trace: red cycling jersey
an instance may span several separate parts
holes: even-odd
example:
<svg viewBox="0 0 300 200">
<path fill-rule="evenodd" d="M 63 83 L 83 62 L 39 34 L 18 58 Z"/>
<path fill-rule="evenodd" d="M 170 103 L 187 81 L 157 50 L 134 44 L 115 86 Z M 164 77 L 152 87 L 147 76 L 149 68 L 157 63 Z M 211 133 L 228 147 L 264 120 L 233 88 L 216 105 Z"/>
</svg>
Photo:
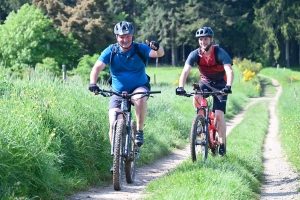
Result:
<svg viewBox="0 0 300 200">
<path fill-rule="evenodd" d="M 217 61 L 215 57 L 215 46 L 212 46 L 212 50 L 210 55 L 209 56 L 205 56 L 200 50 L 199 57 L 200 55 L 201 59 L 199 59 L 198 68 L 200 72 L 201 76 L 201 81 L 207 82 L 216 81 L 223 79 L 226 81 L 226 75 L 224 67 L 222 64 L 223 63 L 217 62 Z"/>
</svg>

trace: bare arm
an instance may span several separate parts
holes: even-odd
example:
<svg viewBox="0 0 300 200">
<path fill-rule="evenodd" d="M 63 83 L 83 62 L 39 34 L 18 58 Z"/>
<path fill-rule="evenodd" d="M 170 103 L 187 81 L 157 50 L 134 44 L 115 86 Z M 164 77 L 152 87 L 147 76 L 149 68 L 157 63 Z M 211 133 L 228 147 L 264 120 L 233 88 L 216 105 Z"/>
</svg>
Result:
<svg viewBox="0 0 300 200">
<path fill-rule="evenodd" d="M 234 73 L 232 67 L 232 65 L 230 64 L 226 64 L 225 63 L 224 68 L 226 72 L 227 79 L 227 83 L 226 85 L 232 86 L 234 78 Z"/>
<path fill-rule="evenodd" d="M 149 57 L 154 58 L 162 57 L 164 54 L 164 50 L 162 46 L 159 46 L 159 49 L 156 51 L 154 51 L 153 48 L 156 48 L 154 47 L 156 46 L 152 45 L 149 47 L 152 48 L 151 52 L 150 50 Z M 149 44 L 151 43 L 147 40 L 146 39 L 146 44 L 150 45 Z"/>
<path fill-rule="evenodd" d="M 103 70 L 106 65 L 106 64 L 101 61 L 97 60 L 93 67 L 91 72 L 90 75 L 90 83 L 92 84 L 96 84 L 97 82 L 98 77 L 99 73 Z"/>
<path fill-rule="evenodd" d="M 155 58 L 162 57 L 164 55 L 164 51 L 163 46 L 162 48 L 161 45 L 157 51 L 151 50 L 149 54 L 150 57 Z"/>
<path fill-rule="evenodd" d="M 186 82 L 186 80 L 189 74 L 192 67 L 193 66 L 191 66 L 187 64 L 185 64 L 181 74 L 180 76 L 179 83 L 179 87 L 184 87 L 184 86 Z"/>
</svg>

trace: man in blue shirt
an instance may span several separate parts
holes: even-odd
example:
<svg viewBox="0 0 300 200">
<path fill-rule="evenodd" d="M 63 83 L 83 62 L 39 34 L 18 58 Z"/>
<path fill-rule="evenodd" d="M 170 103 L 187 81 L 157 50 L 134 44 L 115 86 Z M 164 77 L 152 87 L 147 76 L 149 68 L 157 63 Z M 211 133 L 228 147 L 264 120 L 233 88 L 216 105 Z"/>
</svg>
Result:
<svg viewBox="0 0 300 200">
<path fill-rule="evenodd" d="M 134 27 L 130 22 L 122 21 L 115 25 L 114 32 L 116 36 L 117 44 L 110 45 L 103 51 L 94 65 L 90 75 L 90 84 L 89 89 L 91 92 L 100 91 L 99 87 L 96 85 L 99 73 L 103 70 L 106 65 L 109 64 L 112 81 L 112 89 L 117 92 L 127 91 L 128 93 L 150 91 L 150 84 L 145 70 L 146 64 L 149 58 L 156 58 L 164 56 L 164 49 L 155 41 L 150 42 L 146 39 L 146 44 L 136 43 L 133 40 Z M 137 131 L 135 143 L 140 147 L 144 142 L 143 131 L 144 121 L 146 116 L 147 104 L 147 97 L 140 98 L 142 95 L 134 95 L 131 100 L 134 105 L 137 124 Z M 115 112 L 120 110 L 121 103 L 117 100 L 121 98 L 113 94 L 111 98 L 109 108 L 109 115 L 110 129 L 109 133 L 111 142 L 112 139 L 112 129 L 115 119 Z M 144 62 L 140 55 L 137 54 L 137 49 L 134 48 L 138 48 L 140 53 L 146 60 L 146 62 Z"/>
</svg>

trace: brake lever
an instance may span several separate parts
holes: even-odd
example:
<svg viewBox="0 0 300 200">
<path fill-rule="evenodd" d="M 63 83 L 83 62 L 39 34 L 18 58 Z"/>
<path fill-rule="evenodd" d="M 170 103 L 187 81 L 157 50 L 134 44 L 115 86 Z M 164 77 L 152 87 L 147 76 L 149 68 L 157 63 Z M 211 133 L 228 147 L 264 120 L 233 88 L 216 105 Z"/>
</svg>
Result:
<svg viewBox="0 0 300 200">
<path fill-rule="evenodd" d="M 100 94 L 105 97 L 107 97 L 112 96 L 110 94 L 105 92 L 101 92 Z"/>
<path fill-rule="evenodd" d="M 146 96 L 150 97 L 154 97 L 147 93 L 145 94 L 144 94 L 139 98 L 141 99 Z"/>
</svg>

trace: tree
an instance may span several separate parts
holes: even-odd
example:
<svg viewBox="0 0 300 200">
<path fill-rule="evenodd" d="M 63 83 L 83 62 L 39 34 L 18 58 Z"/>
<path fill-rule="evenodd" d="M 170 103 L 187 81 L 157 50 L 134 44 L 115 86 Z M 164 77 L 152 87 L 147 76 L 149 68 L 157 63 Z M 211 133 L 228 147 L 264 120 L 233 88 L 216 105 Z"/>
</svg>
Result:
<svg viewBox="0 0 300 200">
<path fill-rule="evenodd" d="M 6 17 L 8 16 L 11 11 L 16 11 L 23 5 L 27 3 L 31 4 L 31 0 L 0 0 L 0 24 L 5 21 Z"/>
<path fill-rule="evenodd" d="M 78 2 L 75 7 L 67 6 L 57 0 L 33 0 L 33 4 L 42 9 L 45 14 L 50 18 L 54 20 L 54 24 L 58 27 L 60 27 L 65 36 L 71 33 L 81 44 L 83 49 L 82 54 L 92 54 L 101 52 L 110 42 L 114 40 L 113 29 L 114 22 L 114 17 L 106 11 L 108 6 L 106 0 L 87 0 Z"/>
<path fill-rule="evenodd" d="M 291 49 L 290 44 L 292 40 L 296 40 L 299 36 L 299 14 L 300 10 L 299 6 L 300 2 L 291 0 L 272 0 L 262 4 L 258 4 L 255 8 L 255 19 L 254 24 L 259 28 L 260 32 L 260 39 L 262 44 L 261 51 L 258 52 L 264 56 L 263 60 L 267 56 L 267 64 L 280 63 L 284 63 L 285 61 L 285 66 L 290 67 L 290 55 Z M 281 49 L 285 49 L 285 54 L 281 55 Z M 299 49 L 299 43 L 298 46 Z"/>
<path fill-rule="evenodd" d="M 177 52 L 178 46 L 181 46 L 176 39 L 180 30 L 182 22 L 182 16 L 183 12 L 182 12 L 184 1 L 178 0 L 180 1 L 171 1 L 159 0 L 157 1 L 150 1 L 143 5 L 145 10 L 141 17 L 138 21 L 139 21 L 139 28 L 137 40 L 144 41 L 145 39 L 152 40 L 157 40 L 167 49 L 171 49 L 171 61 L 173 66 L 177 66 Z"/>
<path fill-rule="evenodd" d="M 70 35 L 66 38 L 63 36 L 60 30 L 53 27 L 53 21 L 44 16 L 43 12 L 28 4 L 24 4 L 17 13 L 11 12 L 4 24 L 0 26 L 0 57 L 4 66 L 18 69 L 22 66 L 29 66 L 33 67 L 47 57 L 55 58 L 55 60 L 61 64 L 73 64 L 78 58 L 78 54 L 79 44 Z"/>
</svg>

